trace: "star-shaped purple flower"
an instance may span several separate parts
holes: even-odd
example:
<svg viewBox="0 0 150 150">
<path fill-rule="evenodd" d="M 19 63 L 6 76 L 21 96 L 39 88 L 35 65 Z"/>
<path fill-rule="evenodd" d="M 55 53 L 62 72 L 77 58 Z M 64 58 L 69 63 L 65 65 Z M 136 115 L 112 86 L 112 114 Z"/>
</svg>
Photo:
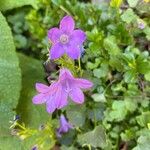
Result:
<svg viewBox="0 0 150 150">
<path fill-rule="evenodd" d="M 73 127 L 66 119 L 64 115 L 61 115 L 60 118 L 59 122 L 60 120 L 60 126 L 57 130 L 57 136 L 60 137 L 62 137 L 60 136 L 64 133 L 66 133 L 70 130 L 68 129 L 73 129 Z"/>
<path fill-rule="evenodd" d="M 69 70 L 64 68 L 60 70 L 59 80 L 54 82 L 49 86 L 39 83 L 36 84 L 36 89 L 39 93 L 38 95 L 34 96 L 32 101 L 33 101 L 34 104 L 39 104 L 46 103 L 47 112 L 51 113 L 55 111 L 55 109 L 60 109 L 67 105 L 68 103 L 68 97 L 70 97 L 75 103 L 82 104 L 84 101 L 84 95 L 81 89 L 87 89 L 92 87 L 93 85 L 93 83 L 85 79 L 78 78 L 74 78 L 70 71 Z"/>
<path fill-rule="evenodd" d="M 66 53 L 67 55 L 73 59 L 78 59 L 80 57 L 81 53 L 81 47 L 86 38 L 86 36 L 84 32 L 82 30 L 78 29 L 74 30 L 75 24 L 73 18 L 70 16 L 65 16 L 60 22 L 60 24 L 59 29 L 55 27 L 55 28 L 50 29 L 48 32 L 48 37 L 51 42 L 52 42 L 52 46 L 50 50 L 50 59 L 56 59 L 60 57 L 64 54 Z"/>
</svg>

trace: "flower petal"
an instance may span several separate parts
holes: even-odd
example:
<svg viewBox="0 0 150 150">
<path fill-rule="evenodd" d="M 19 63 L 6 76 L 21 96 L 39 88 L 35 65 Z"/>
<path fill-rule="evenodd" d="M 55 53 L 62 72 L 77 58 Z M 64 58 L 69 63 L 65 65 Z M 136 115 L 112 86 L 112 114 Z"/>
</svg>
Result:
<svg viewBox="0 0 150 150">
<path fill-rule="evenodd" d="M 73 86 L 72 89 L 69 94 L 70 98 L 75 102 L 80 104 L 84 102 L 84 95 L 82 91 L 80 90 L 81 89 L 75 86 Z"/>
<path fill-rule="evenodd" d="M 56 59 L 62 56 L 64 53 L 65 52 L 63 46 L 61 44 L 57 43 L 57 44 L 52 46 L 50 50 L 50 59 Z"/>
<path fill-rule="evenodd" d="M 94 84 L 90 81 L 85 79 L 75 79 L 75 81 L 76 85 L 80 88 L 87 89 L 92 87 L 93 85 Z"/>
<path fill-rule="evenodd" d="M 65 32 L 68 33 L 72 32 L 74 28 L 75 24 L 73 18 L 70 16 L 65 16 L 65 18 L 64 16 L 60 22 L 60 29 Z"/>
<path fill-rule="evenodd" d="M 57 91 L 56 91 L 54 99 L 55 99 L 55 102 L 57 109 L 61 109 L 62 108 L 68 104 L 67 100 L 67 96 L 68 96 L 66 92 L 60 84 L 57 88 Z"/>
<path fill-rule="evenodd" d="M 34 96 L 32 100 L 33 103 L 36 104 L 42 104 L 46 102 L 46 98 L 44 94 L 39 94 L 35 96 Z"/>
<path fill-rule="evenodd" d="M 81 45 L 86 39 L 86 35 L 85 32 L 81 31 L 83 30 L 77 29 L 79 30 L 74 30 L 71 36 L 71 40 L 75 42 L 77 45 Z"/>
<path fill-rule="evenodd" d="M 48 92 L 49 88 L 50 87 L 41 83 L 36 83 L 35 87 L 36 85 L 36 90 L 41 93 L 45 93 Z"/>
<path fill-rule="evenodd" d="M 48 101 L 46 103 L 46 109 L 48 113 L 53 113 L 55 111 L 56 107 L 55 100 L 54 101 L 53 97 L 50 97 Z"/>
<path fill-rule="evenodd" d="M 61 35 L 61 31 L 57 28 L 53 28 L 49 30 L 48 32 L 48 36 L 49 40 L 51 40 L 52 43 L 54 44 L 58 43 L 60 35 Z"/>
<path fill-rule="evenodd" d="M 78 45 L 76 45 L 72 43 L 73 44 L 68 45 L 66 49 L 65 49 L 68 56 L 72 58 L 73 59 L 78 59 L 80 57 L 81 51 L 80 50 L 80 46 Z"/>
<path fill-rule="evenodd" d="M 65 78 L 73 79 L 73 75 L 72 74 L 68 69 L 64 68 L 62 69 L 60 69 L 59 80 L 62 81 L 67 79 Z"/>
</svg>

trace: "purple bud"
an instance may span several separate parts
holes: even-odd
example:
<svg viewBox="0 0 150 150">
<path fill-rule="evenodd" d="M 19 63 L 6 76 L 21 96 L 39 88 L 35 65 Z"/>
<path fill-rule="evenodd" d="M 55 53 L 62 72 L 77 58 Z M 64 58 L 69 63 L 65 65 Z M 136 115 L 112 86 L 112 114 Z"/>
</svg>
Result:
<svg viewBox="0 0 150 150">
<path fill-rule="evenodd" d="M 139 30 L 140 29 L 144 29 L 145 28 L 145 24 L 143 22 L 139 22 L 138 25 Z"/>
<path fill-rule="evenodd" d="M 20 116 L 19 115 L 15 115 L 14 117 L 14 121 L 16 121 L 20 119 Z"/>
<path fill-rule="evenodd" d="M 31 150 L 38 150 L 38 148 L 35 144 L 35 146 L 33 146 Z"/>
<path fill-rule="evenodd" d="M 60 118 L 60 126 L 57 130 L 57 136 L 60 137 L 62 137 L 60 136 L 64 133 L 67 133 L 69 130 L 70 129 L 74 128 L 73 127 L 66 119 L 64 115 L 61 115 Z"/>
</svg>

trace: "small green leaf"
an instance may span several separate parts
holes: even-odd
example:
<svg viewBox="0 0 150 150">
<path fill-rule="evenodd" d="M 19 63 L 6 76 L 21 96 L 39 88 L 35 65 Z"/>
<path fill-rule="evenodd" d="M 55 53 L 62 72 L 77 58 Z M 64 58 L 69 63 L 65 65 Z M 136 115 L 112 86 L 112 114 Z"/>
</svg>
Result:
<svg viewBox="0 0 150 150">
<path fill-rule="evenodd" d="M 136 7 L 136 5 L 137 5 L 139 0 L 127 0 L 128 3 L 130 7 Z"/>
<path fill-rule="evenodd" d="M 131 82 L 135 81 L 136 77 L 136 72 L 133 70 L 127 70 L 129 71 L 125 72 L 124 77 L 125 82 L 128 83 L 133 83 Z"/>
<path fill-rule="evenodd" d="M 135 111 L 137 108 L 137 101 L 133 99 L 125 98 L 125 103 L 127 110 L 129 110 L 131 112 Z"/>
<path fill-rule="evenodd" d="M 150 111 L 146 112 L 143 112 L 142 115 L 136 117 L 136 119 L 138 123 L 141 127 L 147 127 L 147 125 L 150 121 Z"/>
<path fill-rule="evenodd" d="M 70 123 L 77 127 L 80 127 L 84 125 L 85 121 L 85 110 L 84 106 L 69 105 L 67 109 L 66 107 L 67 118 L 68 117 Z"/>
<path fill-rule="evenodd" d="M 106 99 L 104 94 L 103 93 L 99 94 L 100 93 L 96 93 L 92 95 L 93 100 L 96 102 L 106 102 Z"/>
<path fill-rule="evenodd" d="M 147 134 L 146 135 L 142 135 L 138 138 L 137 142 L 137 146 L 132 149 L 133 150 L 150 150 L 150 134 L 149 130 L 147 130 Z"/>
<path fill-rule="evenodd" d="M 128 23 L 134 22 L 137 18 L 136 14 L 135 14 L 131 8 L 127 9 L 121 16 L 121 19 L 127 23 L 130 24 Z"/>
<path fill-rule="evenodd" d="M 93 70 L 93 73 L 95 77 L 99 78 L 106 77 L 107 76 L 109 71 L 108 64 L 106 63 L 102 63 L 100 68 L 96 69 Z"/>
<path fill-rule="evenodd" d="M 102 126 L 98 126 L 92 131 L 90 131 L 84 134 L 78 136 L 78 142 L 83 145 L 90 145 L 94 147 L 99 147 L 103 148 L 107 145 L 106 142 L 106 137 L 104 128 Z"/>
<path fill-rule="evenodd" d="M 148 81 L 150 81 L 150 70 L 149 72 L 145 74 L 145 79 Z"/>
<path fill-rule="evenodd" d="M 124 101 L 114 101 L 112 105 L 112 109 L 113 110 L 109 111 L 110 120 L 114 120 L 119 121 L 123 120 L 126 116 L 127 115 L 127 111 L 126 106 Z"/>
<path fill-rule="evenodd" d="M 121 54 L 119 53 L 121 52 L 117 44 L 117 41 L 115 36 L 108 36 L 108 37 L 104 39 L 104 47 L 108 52 L 110 56 L 115 55 Z"/>
</svg>

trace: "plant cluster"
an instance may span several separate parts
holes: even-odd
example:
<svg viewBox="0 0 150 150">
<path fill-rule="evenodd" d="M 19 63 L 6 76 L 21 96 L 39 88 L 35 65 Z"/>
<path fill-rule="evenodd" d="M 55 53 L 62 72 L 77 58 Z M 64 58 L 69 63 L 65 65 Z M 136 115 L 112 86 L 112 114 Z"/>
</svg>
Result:
<svg viewBox="0 0 150 150">
<path fill-rule="evenodd" d="M 150 3 L 146 0 L 129 0 L 125 1 L 117 0 L 111 0 L 110 4 L 107 3 L 95 5 L 87 1 L 87 3 L 75 0 L 22 0 L 20 3 L 15 1 L 5 0 L 0 3 L 0 9 L 4 15 L 0 14 L 0 54 L 0 93 L 0 118 L 2 122 L 0 130 L 2 137 L 0 137 L 0 149 L 7 150 L 14 146 L 16 150 L 37 149 L 48 150 L 53 147 L 58 147 L 63 150 L 90 149 L 115 150 L 120 149 L 149 150 L 150 132 L 150 60 L 149 52 L 150 50 Z M 73 17 L 76 23 L 76 27 L 83 30 L 86 35 L 86 42 L 82 32 L 77 37 L 73 38 L 75 43 L 73 47 L 79 45 L 80 53 L 70 51 L 69 46 L 59 53 L 59 48 L 64 49 L 63 45 L 52 48 L 56 44 L 55 39 L 50 29 L 57 26 L 62 18 L 67 15 Z M 84 104 L 80 93 L 75 92 L 75 95 L 67 95 L 75 102 L 80 104 L 80 106 L 70 101 L 64 101 L 65 95 L 55 93 L 59 91 L 73 90 L 68 86 L 64 80 L 71 85 L 75 85 L 77 80 L 82 80 L 87 82 L 81 85 L 88 88 L 93 84 L 91 90 L 84 92 Z M 45 99 L 47 95 L 52 98 L 57 97 L 57 102 L 54 104 L 46 104 L 48 113 L 45 110 L 45 105 L 35 105 L 32 103 L 46 103 Z M 60 36 L 61 44 L 66 44 L 71 37 L 67 34 Z M 37 84 L 36 88 L 39 93 L 37 99 L 34 87 L 37 82 L 41 82 L 46 84 Z M 12 121 L 13 116 L 17 114 L 21 117 L 16 116 Z M 58 102 L 63 97 L 62 104 Z M 8 25 L 11 25 L 12 34 Z M 60 76 L 57 75 L 60 68 Z M 54 109 L 49 107 L 54 105 Z M 9 129 L 11 119 L 11 129 Z M 10 136 L 10 130 L 12 135 L 17 136 Z M 19 138 L 23 140 L 21 143 Z M 49 33 L 47 37 L 48 29 Z"/>
</svg>

